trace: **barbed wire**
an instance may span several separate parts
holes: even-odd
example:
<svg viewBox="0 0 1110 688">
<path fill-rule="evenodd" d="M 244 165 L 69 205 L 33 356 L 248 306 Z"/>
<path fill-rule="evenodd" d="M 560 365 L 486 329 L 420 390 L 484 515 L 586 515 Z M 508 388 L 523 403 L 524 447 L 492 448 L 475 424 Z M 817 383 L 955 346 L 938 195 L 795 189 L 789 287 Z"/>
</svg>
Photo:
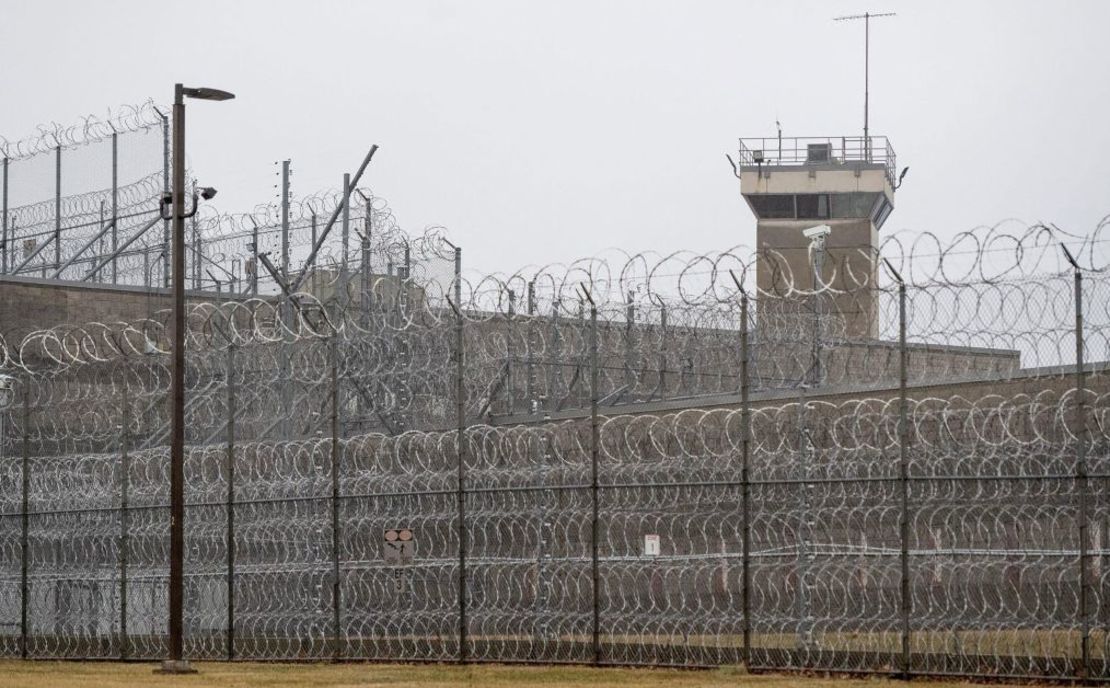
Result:
<svg viewBox="0 0 1110 688">
<path fill-rule="evenodd" d="M 783 254 L 740 247 L 706 253 L 622 252 L 500 274 L 464 272 L 463 254 L 440 228 L 403 231 L 386 202 L 364 188 L 353 191 L 346 226 L 324 227 L 344 202 L 336 191 L 295 199 L 289 209 L 286 272 L 279 205 L 231 216 L 203 208 L 191 235 L 193 292 L 186 316 L 186 643 L 195 658 L 454 660 L 708 665 L 965 675 L 1110 678 L 1110 277 L 1103 219 L 1090 234 L 1069 234 L 1048 223 L 1002 223 L 943 239 L 933 234 L 888 234 L 876 255 L 836 251 L 815 275 L 796 275 Z M 166 655 L 170 354 L 168 313 L 153 301 L 149 318 L 57 325 L 0 338 L 0 371 L 14 396 L 0 414 L 0 656 L 153 658 Z M 165 184 L 156 174 L 115 190 L 136 248 L 113 263 L 119 283 L 156 284 L 165 228 L 140 216 Z M 60 247 L 61 258 L 104 259 L 104 250 L 77 255 L 103 225 L 100 190 L 61 199 L 73 226 Z M 44 236 L 57 219 L 49 202 L 20 208 L 23 226 Z M 96 124 L 59 134 L 55 143 L 103 135 Z M 108 265 L 80 264 L 72 273 L 104 281 Z M 413 547 L 388 548 L 390 534 Z"/>
<path fill-rule="evenodd" d="M 133 132 L 161 126 L 164 119 L 163 112 L 169 112 L 168 108 L 157 106 L 152 99 L 137 105 L 124 105 L 104 118 L 91 114 L 80 118 L 81 122 L 70 125 L 55 123 L 39 126 L 36 133 L 22 139 L 11 141 L 0 135 L 0 157 L 13 161 L 26 159 L 44 153 L 53 151 L 59 147 L 66 148 L 104 141 L 114 134 Z"/>
<path fill-rule="evenodd" d="M 605 417 L 600 425 L 601 507 L 601 601 L 607 662 L 721 664 L 742 659 L 741 583 L 743 524 L 751 529 L 749 610 L 755 624 L 752 665 L 876 670 L 897 653 L 897 504 L 891 455 L 900 443 L 895 402 L 879 397 L 836 402 L 813 401 L 754 407 L 750 419 L 750 517 L 745 519 L 737 481 L 745 434 L 741 409 L 722 409 Z M 341 528 L 342 621 L 337 633 L 342 657 L 448 661 L 456 656 L 457 517 L 452 499 L 459 446 L 457 433 L 412 430 L 396 437 L 374 432 L 340 440 L 341 520 L 330 520 L 330 438 L 243 444 L 236 447 L 236 657 L 263 659 L 328 657 L 332 649 L 328 541 L 331 527 Z M 1074 446 L 1074 395 L 1039 394 L 914 400 L 909 412 L 914 503 L 914 642 L 922 673 L 942 671 L 945 662 L 959 662 L 960 671 L 1054 675 L 1079 659 L 1074 632 L 1075 588 L 1060 582 L 1076 570 L 1074 533 L 1077 486 L 1067 454 Z M 478 660 L 588 661 L 590 628 L 581 601 L 589 599 L 589 423 L 581 420 L 512 427 L 473 425 L 463 435 L 470 489 L 467 521 L 471 658 Z M 109 452 L 32 463 L 34 532 L 63 532 L 67 547 L 41 551 L 31 572 L 48 567 L 57 590 L 76 595 L 72 580 L 90 581 L 89 568 L 119 566 L 112 543 L 118 535 L 119 456 Z M 189 498 L 188 652 L 196 658 L 223 657 L 227 520 L 222 504 L 229 483 L 225 448 L 192 447 L 185 463 Z M 132 451 L 126 467 L 129 513 L 126 539 L 133 594 L 150 601 L 130 605 L 128 649 L 132 657 L 160 656 L 167 469 L 165 449 Z M 100 656 L 117 652 L 106 631 L 113 618 L 96 619 L 77 602 L 63 608 L 37 595 L 29 608 L 33 619 L 54 618 L 51 633 L 30 636 L 31 657 Z M 406 568 L 381 563 L 379 535 L 400 524 L 416 533 L 420 563 Z M 1086 401 L 1097 413 L 1094 474 L 1106 474 L 1108 399 L 1104 390 Z M 6 514 L 20 502 L 15 479 L 0 494 Z M 643 555 L 645 533 L 663 542 L 660 555 Z M 1101 568 L 1094 589 L 1100 600 L 1108 574 Z M 1094 658 L 1095 676 L 1106 675 L 1105 659 Z M 119 580 L 107 575 L 99 585 L 118 586 Z"/>
</svg>

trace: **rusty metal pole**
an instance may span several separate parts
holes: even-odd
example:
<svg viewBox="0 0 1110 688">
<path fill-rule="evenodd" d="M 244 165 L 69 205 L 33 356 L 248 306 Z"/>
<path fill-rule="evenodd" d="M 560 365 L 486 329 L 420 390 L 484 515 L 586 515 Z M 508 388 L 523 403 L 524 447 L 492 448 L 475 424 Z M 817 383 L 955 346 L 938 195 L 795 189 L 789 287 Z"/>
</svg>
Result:
<svg viewBox="0 0 1110 688">
<path fill-rule="evenodd" d="M 282 160 L 281 183 L 282 194 L 281 205 L 281 273 L 284 280 L 289 281 L 289 221 L 290 199 L 290 160 Z"/>
<path fill-rule="evenodd" d="M 1091 620 L 1090 616 L 1091 582 L 1089 539 L 1090 506 L 1087 461 L 1088 425 L 1086 403 L 1083 298 L 1082 273 L 1076 261 L 1069 254 L 1074 270 L 1075 330 L 1076 356 L 1075 386 L 1076 390 L 1076 410 L 1078 425 L 1076 451 L 1076 473 L 1079 496 L 1079 563 L 1080 567 L 1079 598 L 1081 656 L 1080 677 L 1085 679 L 1092 676 L 1092 659 L 1090 649 Z"/>
<path fill-rule="evenodd" d="M 184 162 L 185 128 L 184 90 L 182 84 L 176 84 L 173 109 L 172 242 L 172 294 L 173 300 L 172 329 L 170 499 L 169 642 L 169 662 L 163 664 L 163 671 L 188 671 L 189 667 L 183 658 L 183 595 L 184 521 L 184 439 L 185 307 L 184 283 L 185 279 L 185 235 L 184 226 L 185 204 L 185 175 Z"/>
<path fill-rule="evenodd" d="M 592 637 L 593 659 L 595 664 L 601 663 L 600 612 L 600 577 L 599 554 L 600 524 L 599 491 L 599 460 L 600 456 L 599 417 L 599 371 L 597 322 L 598 311 L 591 294 L 587 291 L 586 295 L 590 303 L 589 353 L 590 361 L 590 416 L 591 498 L 592 509 L 591 528 L 592 617 Z"/>
<path fill-rule="evenodd" d="M 908 416 L 908 401 L 907 397 L 908 375 L 907 324 L 906 302 L 907 296 L 905 283 L 899 278 L 899 418 L 899 472 L 900 494 L 900 566 L 901 657 L 902 671 L 902 678 L 908 679 L 911 674 L 911 633 L 910 618 L 912 611 L 912 601 L 909 552 L 910 530 L 909 497 L 909 466 L 908 447 L 910 439 Z"/>
<path fill-rule="evenodd" d="M 466 459 L 465 444 L 466 440 L 465 387 L 464 367 L 465 363 L 464 340 L 464 324 L 461 299 L 462 294 L 461 275 L 461 248 L 454 247 L 454 305 L 456 321 L 455 328 L 455 353 L 456 381 L 455 379 L 457 450 L 457 494 L 456 492 L 459 548 L 458 555 L 458 603 L 459 607 L 458 638 L 459 645 L 458 654 L 460 664 L 468 661 L 467 645 L 468 641 L 467 634 L 466 558 L 467 538 L 465 517 L 466 479 L 465 463 Z"/>
<path fill-rule="evenodd" d="M 742 605 L 743 627 L 743 655 L 745 667 L 751 667 L 751 577 L 750 558 L 751 545 L 750 454 L 750 386 L 749 363 L 750 358 L 748 324 L 749 299 L 746 293 L 742 291 L 741 300 L 741 445 L 742 518 L 743 522 L 742 541 Z"/>
<path fill-rule="evenodd" d="M 535 281 L 529 281 L 527 285 L 527 325 L 526 348 L 526 394 L 527 402 L 525 413 L 534 415 L 538 409 L 536 398 L 535 362 L 534 357 L 536 324 L 535 319 Z"/>
<path fill-rule="evenodd" d="M 505 383 L 506 413 L 511 416 L 515 411 L 515 389 L 513 375 L 513 361 L 516 354 L 514 345 L 515 341 L 516 320 L 515 303 L 515 292 L 510 288 L 507 293 L 508 299 L 508 308 L 506 324 L 507 333 L 506 342 L 506 362 Z"/>
<path fill-rule="evenodd" d="M 20 546 L 21 558 L 20 631 L 20 657 L 26 659 L 29 654 L 29 625 L 28 620 L 29 598 L 29 505 L 30 469 L 30 439 L 29 435 L 30 411 L 30 380 L 26 378 L 22 380 L 23 393 L 21 459 L 21 531 Z"/>
<path fill-rule="evenodd" d="M 130 426 L 130 398 L 127 382 L 122 385 L 122 406 L 121 413 L 122 421 L 120 426 L 119 439 L 121 457 L 120 476 L 120 526 L 119 549 L 120 585 L 119 589 L 120 599 L 120 660 L 128 659 L 130 651 L 130 642 L 128 634 L 128 573 L 130 541 L 129 536 L 129 498 L 130 476 L 129 440 Z"/>
<path fill-rule="evenodd" d="M 56 150 L 55 183 L 55 197 L 54 238 L 54 248 L 55 254 L 54 265 L 53 265 L 55 271 L 61 266 L 61 202 L 62 192 L 61 188 L 62 184 L 62 148 L 60 144 Z"/>
<path fill-rule="evenodd" d="M 171 135 L 166 117 L 162 114 L 163 148 L 163 185 L 164 193 L 175 193 L 174 198 L 175 207 L 178 212 L 184 213 L 184 162 L 181 163 L 181 176 L 177 175 L 177 161 L 179 157 L 177 153 L 183 153 L 183 142 L 184 120 L 181 121 L 182 135 L 182 149 L 178 152 L 176 135 L 177 120 L 177 104 L 181 103 L 181 113 L 183 118 L 183 88 L 178 84 L 175 88 L 174 131 L 172 144 L 174 153 L 171 159 Z M 171 247 L 173 243 L 174 226 L 172 219 L 163 223 L 162 286 L 169 287 L 172 267 Z M 175 191 L 177 178 L 181 179 L 181 195 L 177 196 Z"/>
<path fill-rule="evenodd" d="M 111 260 L 112 272 L 112 284 L 116 284 L 118 280 L 118 265 L 117 260 L 119 247 L 118 232 L 118 133 L 112 132 L 112 185 L 111 189 L 112 241 L 112 256 Z"/>
<path fill-rule="evenodd" d="M 237 409 L 235 382 L 235 343 L 229 339 L 227 354 L 226 382 L 227 404 L 226 441 L 227 488 L 226 493 L 227 528 L 226 533 L 226 574 L 227 606 L 226 655 L 229 661 L 235 658 L 235 557 L 236 552 L 235 535 L 235 437 L 236 433 L 235 420 Z"/>
<path fill-rule="evenodd" d="M 7 273 L 9 261 L 9 246 L 8 205 L 9 201 L 8 197 L 9 179 L 9 159 L 5 156 L 2 160 L 2 187 L 0 187 L 0 231 L 2 231 L 2 237 L 0 237 L 0 273 Z"/>
<path fill-rule="evenodd" d="M 342 656 L 342 599 L 340 557 L 340 484 L 339 475 L 341 455 L 341 442 L 340 409 L 338 332 L 333 329 L 328 341 L 330 377 L 330 428 L 331 432 L 330 453 L 331 495 L 331 516 L 332 612 L 332 661 L 339 661 Z"/>
</svg>

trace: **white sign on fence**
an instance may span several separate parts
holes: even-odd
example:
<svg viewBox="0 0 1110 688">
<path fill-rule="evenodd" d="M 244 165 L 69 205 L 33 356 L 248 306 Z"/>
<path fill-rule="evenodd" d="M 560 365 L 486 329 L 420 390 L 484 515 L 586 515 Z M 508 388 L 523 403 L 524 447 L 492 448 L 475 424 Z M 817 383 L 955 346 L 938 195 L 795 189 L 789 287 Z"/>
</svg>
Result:
<svg viewBox="0 0 1110 688">
<path fill-rule="evenodd" d="M 660 555 L 660 536 L 656 534 L 646 534 L 644 537 L 644 555 L 654 557 Z"/>
</svg>

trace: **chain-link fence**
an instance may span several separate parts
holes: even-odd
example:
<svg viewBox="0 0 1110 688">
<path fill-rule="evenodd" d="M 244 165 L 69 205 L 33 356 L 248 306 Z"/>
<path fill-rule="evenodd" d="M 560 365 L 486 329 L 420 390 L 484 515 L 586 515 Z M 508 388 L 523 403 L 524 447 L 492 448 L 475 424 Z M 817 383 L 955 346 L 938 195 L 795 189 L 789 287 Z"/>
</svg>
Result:
<svg viewBox="0 0 1110 688">
<path fill-rule="evenodd" d="M 776 255 L 747 253 L 593 260 L 512 275 L 464 277 L 461 252 L 436 231 L 413 239 L 385 223 L 369 196 L 358 256 L 306 272 L 294 296 L 279 295 L 282 271 L 255 297 L 190 306 L 186 382 L 186 652 L 193 658 L 454 660 L 709 665 L 917 674 L 1110 678 L 1110 389 L 1107 378 L 1110 291 L 1102 227 L 1083 239 L 1047 227 L 971 233 L 945 246 L 928 237 L 887 239 L 879 261 L 844 290 L 831 262 L 824 289 L 797 290 Z M 9 656 L 162 658 L 167 652 L 169 340 L 164 319 L 46 329 L 0 346 L 0 369 L 15 381 L 0 436 L 0 653 Z M 748 288 L 757 270 L 779 270 L 772 292 Z"/>
<path fill-rule="evenodd" d="M 164 285 L 167 273 L 169 225 L 159 218 L 158 204 L 169 183 L 168 119 L 152 103 L 126 108 L 108 119 L 86 118 L 81 125 L 41 127 L 37 135 L 13 143 L 0 137 L 0 274 L 8 275 L 136 285 Z"/>
<path fill-rule="evenodd" d="M 88 117 L 79 125 L 41 127 L 36 135 L 13 142 L 0 137 L 0 276 L 26 277 L 160 289 L 168 286 L 170 258 L 170 224 L 160 215 L 160 201 L 169 191 L 171 160 L 168 110 L 148 102 L 103 119 Z M 280 279 L 292 277 L 310 288 L 333 291 L 338 276 L 360 270 L 362 259 L 372 254 L 385 262 L 372 268 L 382 272 L 403 271 L 406 256 L 372 252 L 369 246 L 390 244 L 399 231 L 386 202 L 363 189 L 352 189 L 353 202 L 345 203 L 341 192 L 294 198 L 290 187 L 290 165 L 284 163 L 280 197 L 245 214 L 221 214 L 201 200 L 186 224 L 186 270 L 189 288 L 241 297 L 278 294 Z M 199 190 L 193 174 L 187 173 L 191 207 Z"/>
</svg>

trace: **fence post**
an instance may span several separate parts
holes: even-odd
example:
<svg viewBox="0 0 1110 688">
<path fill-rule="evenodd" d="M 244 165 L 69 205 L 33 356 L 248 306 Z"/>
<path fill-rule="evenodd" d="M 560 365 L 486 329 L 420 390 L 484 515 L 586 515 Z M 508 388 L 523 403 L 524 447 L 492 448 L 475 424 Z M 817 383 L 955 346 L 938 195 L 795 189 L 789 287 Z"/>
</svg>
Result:
<svg viewBox="0 0 1110 688">
<path fill-rule="evenodd" d="M 547 367 L 546 398 L 545 411 L 546 415 L 550 415 L 559 410 L 561 405 L 556 397 L 556 384 L 561 371 L 558 361 L 561 351 L 561 340 L 559 326 L 560 319 L 561 299 L 557 297 L 552 300 L 549 340 L 545 343 L 544 358 L 540 360 L 545 362 Z"/>
<path fill-rule="evenodd" d="M 28 657 L 29 555 L 28 543 L 29 527 L 29 486 L 30 444 L 29 431 L 30 409 L 30 378 L 25 378 L 23 382 L 23 412 L 21 476 L 21 627 L 20 652 L 23 659 Z"/>
<path fill-rule="evenodd" d="M 589 291 L 583 286 L 583 292 L 590 304 L 589 354 L 590 358 L 590 404 L 591 502 L 592 508 L 591 531 L 592 601 L 592 639 L 594 663 L 599 664 L 601 660 L 600 625 L 600 582 L 599 559 L 600 522 L 599 509 L 599 439 L 598 396 L 599 374 L 598 356 L 597 307 Z"/>
<path fill-rule="evenodd" d="M 336 292 L 336 300 L 339 307 L 345 310 L 347 306 L 348 298 L 349 245 L 350 223 L 350 195 L 352 191 L 350 184 L 351 175 L 346 172 L 343 176 L 343 187 L 344 191 L 341 222 L 341 255 L 340 272 Z M 403 284 L 397 285 L 403 289 Z"/>
<path fill-rule="evenodd" d="M 165 196 L 170 194 L 170 170 L 171 164 L 170 131 L 169 120 L 166 115 L 162 115 L 163 141 L 163 183 Z M 170 288 L 171 264 L 171 220 L 165 220 L 163 230 L 163 262 L 162 266 L 163 274 L 163 287 Z M 153 285 L 153 279 L 150 284 Z"/>
<path fill-rule="evenodd" d="M 1079 609 L 1081 629 L 1081 664 L 1077 672 L 1080 678 L 1091 677 L 1090 630 L 1090 577 L 1089 526 L 1090 516 L 1089 491 L 1086 456 L 1087 452 L 1088 432 L 1087 411 L 1086 406 L 1083 295 L 1082 270 L 1065 246 L 1064 251 L 1073 268 L 1074 276 L 1075 332 L 1076 356 L 1075 376 L 1076 398 L 1076 410 L 1078 423 L 1076 445 L 1076 476 L 1079 495 L 1079 509 L 1078 522 L 1080 580 L 1079 585 Z"/>
<path fill-rule="evenodd" d="M 623 373 L 625 389 L 623 395 L 633 396 L 634 379 L 633 374 L 633 342 L 635 314 L 634 292 L 629 291 L 626 298 L 624 342 L 624 369 Z"/>
<path fill-rule="evenodd" d="M 122 400 L 120 437 L 119 438 L 121 453 L 120 482 L 121 497 L 120 508 L 120 537 L 119 544 L 120 578 L 120 658 L 127 659 L 130 649 L 127 626 L 128 608 L 127 604 L 128 596 L 127 580 L 129 557 L 129 457 L 130 403 L 126 379 L 121 390 Z"/>
<path fill-rule="evenodd" d="M 283 160 L 281 174 L 281 190 L 282 195 L 281 202 L 281 277 L 288 282 L 289 278 L 289 221 L 290 199 L 290 160 Z"/>
<path fill-rule="evenodd" d="M 333 660 L 338 661 L 341 657 L 340 643 L 341 623 L 341 600 L 340 567 L 339 497 L 340 495 L 339 480 L 340 446 L 338 355 L 337 331 L 332 330 L 329 343 L 330 352 L 331 438 L 331 500 L 332 566 L 333 630 Z"/>
<path fill-rule="evenodd" d="M 911 674 L 911 643 L 910 616 L 912 608 L 909 555 L 910 526 L 909 519 L 909 485 L 908 452 L 909 435 L 907 387 L 908 381 L 908 353 L 906 335 L 906 286 L 899 275 L 898 279 L 899 317 L 899 476 L 900 490 L 900 571 L 901 653 L 902 677 L 908 679 Z"/>
<path fill-rule="evenodd" d="M 61 267 L 61 186 L 62 148 L 60 144 L 56 149 L 56 159 L 55 180 L 56 184 L 55 205 L 55 213 L 54 244 L 55 254 L 54 271 Z"/>
<path fill-rule="evenodd" d="M 361 250 L 361 284 L 360 305 L 363 318 L 362 323 L 364 327 L 369 327 L 372 309 L 372 267 L 371 244 L 373 229 L 372 215 L 373 209 L 371 200 L 367 198 L 365 211 L 366 215 L 364 222 L 364 234 L 361 238 L 360 246 Z"/>
<path fill-rule="evenodd" d="M 9 165 L 9 159 L 5 156 L 2 161 L 3 178 L 0 190 L 0 227 L 2 227 L 2 238 L 0 238 L 0 251 L 2 251 L 2 257 L 0 257 L 0 272 L 6 274 L 8 270 L 9 243 L 8 209 Z"/>
<path fill-rule="evenodd" d="M 112 143 L 111 202 L 112 226 L 112 256 L 111 260 L 112 270 L 112 284 L 116 284 L 118 279 L 118 266 L 117 262 L 118 242 L 118 135 L 114 130 L 111 139 Z"/>
<path fill-rule="evenodd" d="M 278 314 L 285 329 L 282 333 L 279 355 L 279 368 L 281 377 L 280 388 L 280 396 L 281 402 L 280 415 L 284 419 L 278 432 L 282 439 L 289 439 L 294 429 L 293 416 L 293 400 L 291 366 L 291 351 L 290 332 L 293 327 L 293 320 L 294 316 L 291 299 L 282 299 L 278 307 Z"/>
<path fill-rule="evenodd" d="M 258 279 L 260 266 L 259 255 L 259 229 L 257 224 L 252 217 L 251 252 L 251 256 L 250 295 L 255 298 L 258 294 Z"/>
<path fill-rule="evenodd" d="M 535 336 L 535 286 L 534 281 L 529 281 L 527 285 L 527 313 L 528 317 L 527 324 L 526 351 L 526 390 L 527 404 L 526 413 L 533 414 L 537 412 L 538 408 L 535 391 L 535 373 L 534 364 L 535 346 L 534 342 Z"/>
<path fill-rule="evenodd" d="M 466 575 L 466 556 L 467 542 L 465 522 L 465 446 L 465 396 L 464 373 L 465 358 L 464 351 L 464 325 L 461 298 L 462 293 L 461 276 L 461 248 L 454 247 L 454 307 L 456 320 L 454 353 L 456 369 L 455 390 L 456 401 L 457 463 L 457 508 L 459 551 L 459 567 L 458 590 L 459 618 L 458 636 L 459 646 L 459 663 L 466 663 L 468 659 Z"/>
<path fill-rule="evenodd" d="M 666 305 L 660 300 L 660 331 L 661 335 L 659 359 L 658 388 L 659 398 L 665 398 L 667 389 L 667 383 L 666 379 L 667 371 L 667 330 L 668 326 Z"/>
<path fill-rule="evenodd" d="M 229 660 L 234 659 L 235 626 L 235 512 L 234 508 L 235 496 L 235 443 L 237 403 L 234 377 L 235 371 L 235 344 L 229 340 L 227 355 L 226 384 L 227 402 L 226 440 L 227 444 L 226 459 L 227 488 L 226 495 L 227 525 L 226 541 L 227 593 L 227 608 L 226 655 Z"/>
<path fill-rule="evenodd" d="M 197 221 L 197 216 L 195 213 L 190 219 L 190 226 L 192 238 L 192 256 L 191 261 L 193 277 L 193 290 L 201 291 L 201 274 L 203 255 L 203 245 L 201 239 Z M 196 183 L 194 179 L 194 192 L 196 189 Z"/>
<path fill-rule="evenodd" d="M 811 654 L 815 648 L 814 642 L 810 577 L 812 573 L 812 563 L 814 559 L 813 532 L 816 522 L 813 514 L 811 494 L 814 483 L 811 476 L 811 472 L 815 451 L 814 443 L 809 426 L 809 408 L 806 396 L 808 385 L 804 384 L 799 387 L 797 418 L 796 422 L 800 432 L 799 459 L 800 463 L 798 484 L 801 491 L 801 509 L 798 526 L 798 551 L 796 556 L 798 597 L 795 610 L 798 618 L 797 642 L 804 652 L 799 659 L 800 667 L 811 668 Z"/>
<path fill-rule="evenodd" d="M 510 288 L 507 292 L 508 300 L 506 348 L 505 394 L 506 402 L 506 413 L 511 416 L 515 411 L 515 389 L 513 375 L 513 362 L 515 355 L 515 334 L 516 330 L 515 291 Z"/>
<path fill-rule="evenodd" d="M 283 160 L 282 164 L 281 177 L 281 262 L 280 273 L 283 280 L 288 284 L 290 279 L 289 271 L 290 267 L 289 221 L 290 201 L 290 160 Z M 282 371 L 281 394 L 281 413 L 285 420 L 282 424 L 281 437 L 288 440 L 293 425 L 292 416 L 291 382 L 289 373 L 290 363 L 290 348 L 288 332 L 283 332 L 281 347 L 281 367 Z M 285 328 L 292 329 L 292 311 L 289 299 L 281 299 L 279 313 Z"/>
<path fill-rule="evenodd" d="M 310 293 L 318 298 L 317 285 L 318 282 L 316 273 L 316 269 L 306 264 L 301 271 L 306 271 L 311 270 L 310 277 Z M 317 214 L 313 212 L 310 218 L 310 230 L 312 245 L 315 246 L 317 241 Z"/>
<path fill-rule="evenodd" d="M 746 667 L 751 667 L 751 581 L 750 558 L 751 543 L 750 502 L 750 384 L 749 362 L 750 356 L 748 326 L 749 328 L 749 301 L 746 292 L 741 291 L 741 449 L 742 517 L 743 521 L 742 542 L 742 604 L 743 626 L 743 659 Z"/>
</svg>

